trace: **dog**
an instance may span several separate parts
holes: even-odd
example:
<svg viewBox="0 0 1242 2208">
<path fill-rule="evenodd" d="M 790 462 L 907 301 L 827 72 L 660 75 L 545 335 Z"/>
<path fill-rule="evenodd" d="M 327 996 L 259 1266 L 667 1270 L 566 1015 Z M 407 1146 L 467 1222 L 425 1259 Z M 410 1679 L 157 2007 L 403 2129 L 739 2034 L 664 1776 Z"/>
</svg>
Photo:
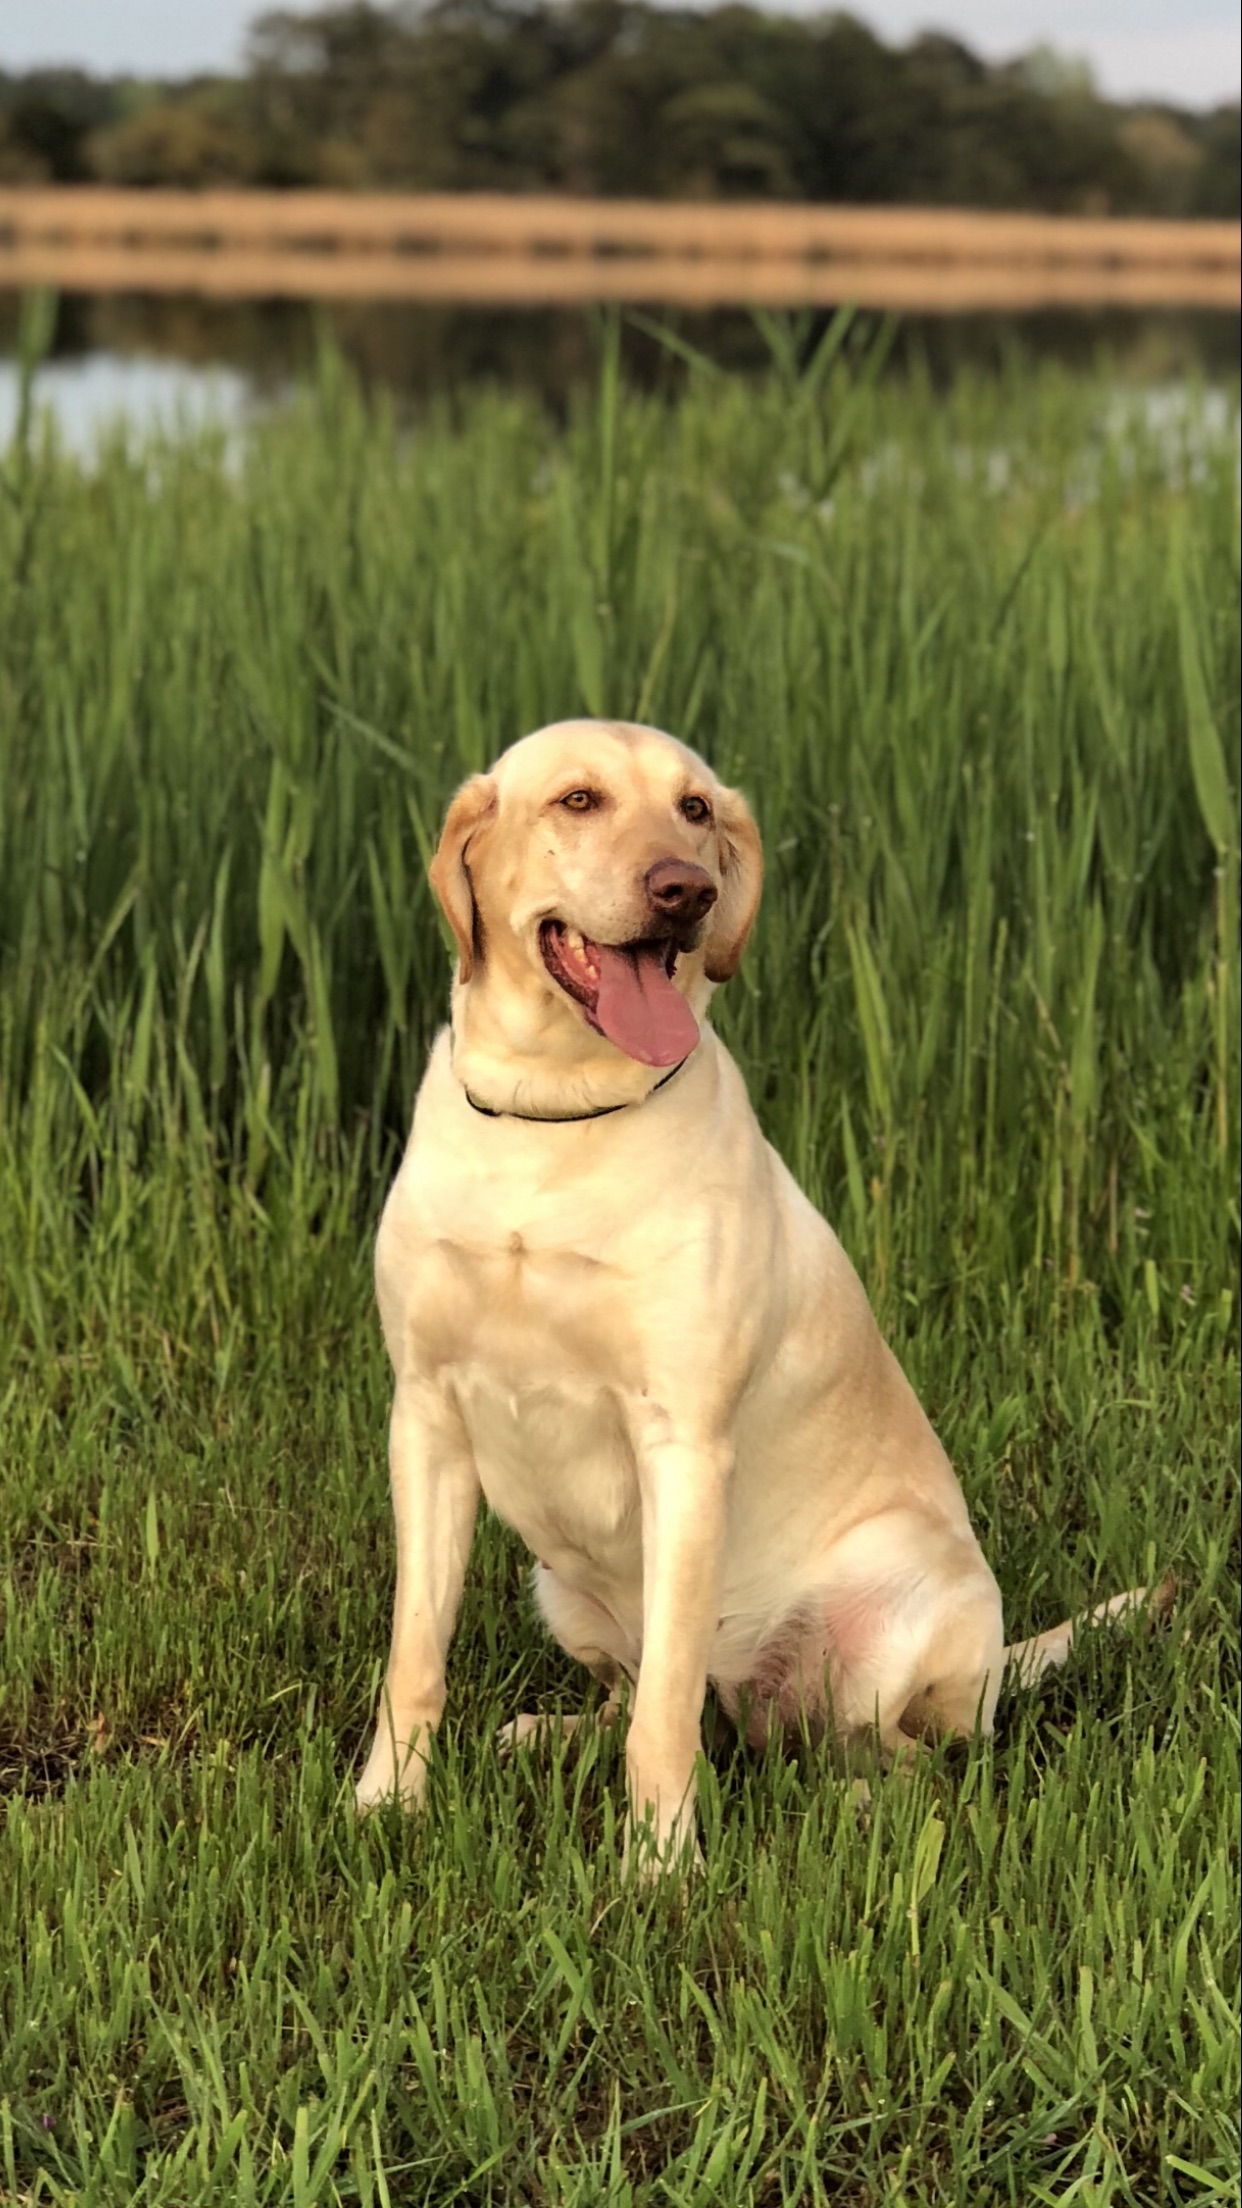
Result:
<svg viewBox="0 0 1242 2208">
<path fill-rule="evenodd" d="M 626 1750 L 630 1849 L 639 1835 L 661 1864 L 694 1846 L 693 1782 L 707 1684 L 751 1742 L 808 1728 L 907 1761 L 935 1738 L 991 1733 L 1006 1663 L 1027 1683 L 1069 1653 L 1073 1623 L 1006 1650 L 999 1589 L 973 1532 L 958 1481 L 835 1236 L 761 1134 L 740 1073 L 707 1021 L 712 992 L 736 973 L 761 900 L 762 846 L 747 803 L 677 739 L 634 723 L 575 720 L 526 736 L 453 798 L 429 875 L 458 949 L 449 1025 L 435 1042 L 376 1244 L 377 1298 L 395 1382 L 389 1449 L 398 1559 L 391 1652 L 357 1807 L 421 1799 L 479 1500 L 483 1496 L 532 1551 L 534 1600 L 554 1639 L 610 1688 L 605 1718 L 632 1689 Z M 504 1729 L 510 1747 L 544 1726 L 529 1713 Z M 1091 1614 L 1112 1616 L 1144 1601 L 1140 1588 Z"/>
</svg>

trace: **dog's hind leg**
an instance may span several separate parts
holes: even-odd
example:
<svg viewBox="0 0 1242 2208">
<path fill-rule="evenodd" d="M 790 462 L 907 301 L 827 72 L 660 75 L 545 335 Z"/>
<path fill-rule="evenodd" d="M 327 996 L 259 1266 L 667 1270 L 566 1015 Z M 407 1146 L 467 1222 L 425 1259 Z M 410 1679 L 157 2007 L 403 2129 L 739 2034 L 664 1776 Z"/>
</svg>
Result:
<svg viewBox="0 0 1242 2208">
<path fill-rule="evenodd" d="M 1065 1664 L 1076 1637 L 1082 1630 L 1114 1620 L 1129 1618 L 1145 1611 L 1153 1618 L 1163 1617 L 1171 1610 L 1176 1588 L 1171 1574 L 1153 1590 L 1138 1587 L 1105 1601 L 1077 1619 L 1067 1619 L 1042 1634 L 1005 1648 L 1004 1655 L 1006 1669 L 1016 1674 L 1015 1683 L 1022 1688 L 1033 1686 L 1047 1671 Z"/>
<path fill-rule="evenodd" d="M 540 1563 L 532 1576 L 536 1601 L 546 1627 L 562 1647 L 610 1690 L 601 1708 L 569 1715 L 552 1712 L 524 1712 L 497 1730 L 496 1741 L 502 1755 L 531 1742 L 538 1744 L 572 1735 L 584 1724 L 606 1727 L 614 1723 L 621 1713 L 624 1682 L 635 1678 L 636 1666 L 624 1632 L 610 1612 L 590 1597 L 567 1586 L 547 1565 Z"/>
<path fill-rule="evenodd" d="M 550 1712 L 525 1712 L 497 1729 L 494 1740 L 502 1757 L 530 1743 L 540 1746 L 558 1739 L 570 1738 L 583 1727 L 607 1728 L 617 1721 L 622 1709 L 621 1689 L 619 1681 L 598 1709 L 569 1714 Z"/>
</svg>

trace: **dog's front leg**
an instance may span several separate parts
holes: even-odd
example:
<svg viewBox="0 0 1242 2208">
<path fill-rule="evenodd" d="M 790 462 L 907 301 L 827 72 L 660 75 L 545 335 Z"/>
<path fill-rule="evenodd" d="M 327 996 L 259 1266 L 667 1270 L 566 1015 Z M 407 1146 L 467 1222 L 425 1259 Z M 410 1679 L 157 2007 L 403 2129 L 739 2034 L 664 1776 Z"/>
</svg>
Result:
<svg viewBox="0 0 1242 2208">
<path fill-rule="evenodd" d="M 422 1798 L 430 1737 L 440 1722 L 445 1700 L 445 1660 L 459 1604 L 478 1504 L 479 1488 L 470 1443 L 455 1405 L 442 1389 L 426 1382 L 399 1379 L 392 1412 L 389 1451 L 397 1550 L 397 1570 L 390 1658 L 380 1699 L 374 1743 L 355 1795 L 360 1814 L 393 1795 L 412 1808 Z"/>
<path fill-rule="evenodd" d="M 642 1508 L 643 1642 L 627 1747 L 630 1818 L 627 1857 L 641 1864 L 645 1853 L 656 1865 L 673 1864 L 694 1843 L 693 1789 L 710 1648 L 717 1627 L 732 1449 L 722 1441 L 670 1433 L 667 1419 L 653 1415 L 636 1436 Z"/>
</svg>

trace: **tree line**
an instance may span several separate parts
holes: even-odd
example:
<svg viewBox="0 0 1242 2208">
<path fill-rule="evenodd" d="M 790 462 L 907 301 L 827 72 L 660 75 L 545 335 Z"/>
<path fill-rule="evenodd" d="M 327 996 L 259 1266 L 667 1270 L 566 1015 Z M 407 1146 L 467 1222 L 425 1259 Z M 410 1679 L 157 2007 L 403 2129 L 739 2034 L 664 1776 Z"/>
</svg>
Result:
<svg viewBox="0 0 1242 2208">
<path fill-rule="evenodd" d="M 1086 70 L 1042 48 L 1004 65 L 989 65 L 956 39 L 931 33 L 893 47 L 847 14 L 791 18 L 732 3 L 703 9 L 654 7 L 645 0 L 453 0 L 386 6 L 359 0 L 304 16 L 275 10 L 253 23 L 241 74 L 170 82 L 106 79 L 64 69 L 0 75 L 0 183 L 105 183 L 141 186 L 534 191 L 653 198 L 926 203 L 1075 212 L 1238 217 L 1240 208 L 1238 103 L 1201 113 L 1157 103 L 1119 104 L 1098 96 Z"/>
</svg>

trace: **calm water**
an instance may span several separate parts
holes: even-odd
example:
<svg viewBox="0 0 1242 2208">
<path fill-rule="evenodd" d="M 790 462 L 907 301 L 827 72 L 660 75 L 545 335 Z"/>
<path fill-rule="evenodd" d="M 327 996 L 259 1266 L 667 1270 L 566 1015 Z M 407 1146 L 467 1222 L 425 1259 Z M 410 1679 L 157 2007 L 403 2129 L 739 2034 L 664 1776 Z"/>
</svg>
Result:
<svg viewBox="0 0 1242 2208">
<path fill-rule="evenodd" d="M 263 304 L 198 299 L 60 299 L 52 353 L 37 372 L 37 404 L 52 414 L 63 445 L 86 458 L 117 424 L 137 432 L 214 424 L 235 430 L 280 398 L 312 366 L 321 340 L 327 336 L 368 387 L 390 391 L 409 407 L 489 381 L 534 393 L 557 412 L 575 391 L 594 386 L 600 355 L 602 318 L 591 310 L 501 311 L 483 308 L 362 305 L 320 310 L 290 302 Z M 1111 314 L 907 319 L 896 332 L 892 357 L 920 360 L 935 378 L 947 378 L 959 365 L 999 366 L 1018 351 L 1082 367 L 1106 353 L 1122 390 L 1147 391 L 1157 412 L 1175 403 L 1167 395 L 1188 378 L 1224 389 L 1237 386 L 1240 328 L 1236 315 Z M 669 312 L 661 317 L 663 328 L 728 367 L 757 370 L 767 357 L 764 338 L 751 317 L 731 311 L 707 315 Z M 676 389 L 685 369 L 644 318 L 626 314 L 620 324 L 626 371 L 647 387 Z M 11 441 L 18 411 L 17 300 L 0 293 L 0 451 Z M 795 323 L 808 350 L 827 317 L 807 315 Z M 858 341 L 871 342 L 861 322 Z"/>
<path fill-rule="evenodd" d="M 84 459 L 92 456 L 102 440 L 121 426 L 136 432 L 198 428 L 212 422 L 230 429 L 243 425 L 259 403 L 252 381 L 236 370 L 218 367 L 198 367 L 173 361 L 100 353 L 82 359 L 52 360 L 40 367 L 35 387 L 36 409 L 52 414 L 61 445 Z M 17 423 L 19 403 L 18 373 L 13 361 L 0 361 L 0 451 L 9 445 Z"/>
</svg>

